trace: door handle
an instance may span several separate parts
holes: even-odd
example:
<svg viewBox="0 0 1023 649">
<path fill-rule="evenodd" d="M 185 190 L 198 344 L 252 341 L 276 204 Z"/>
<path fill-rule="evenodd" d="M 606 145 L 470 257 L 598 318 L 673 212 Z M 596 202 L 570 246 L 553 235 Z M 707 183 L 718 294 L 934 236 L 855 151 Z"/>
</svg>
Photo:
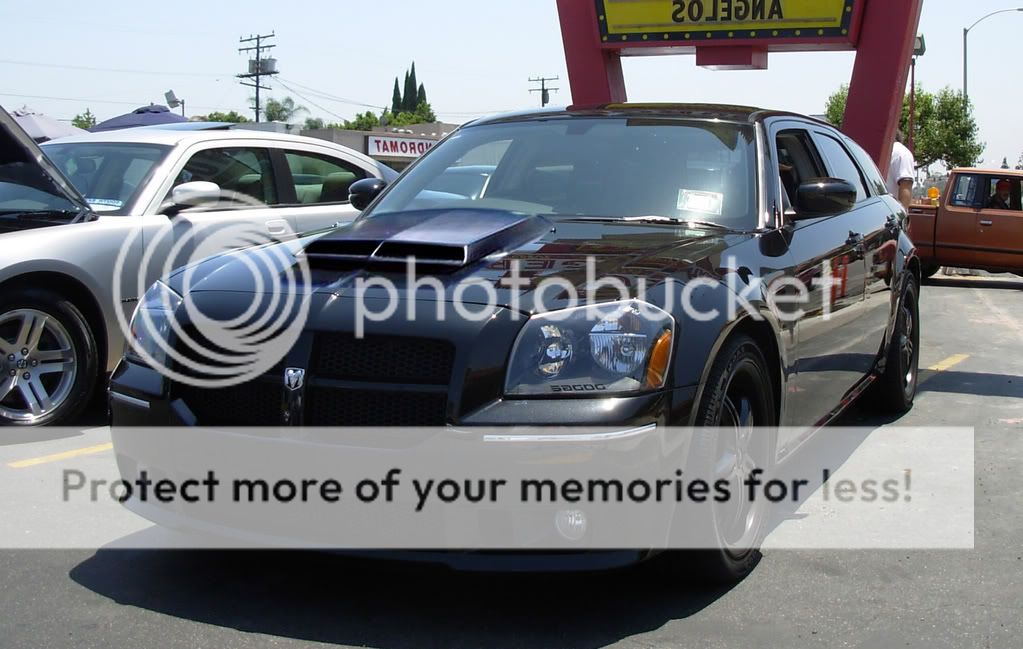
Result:
<svg viewBox="0 0 1023 649">
<path fill-rule="evenodd" d="M 281 219 L 266 221 L 266 229 L 269 234 L 275 236 L 287 234 L 289 230 L 288 221 Z"/>
<path fill-rule="evenodd" d="M 992 226 L 993 222 L 990 220 L 981 220 L 979 225 L 986 226 Z"/>
</svg>

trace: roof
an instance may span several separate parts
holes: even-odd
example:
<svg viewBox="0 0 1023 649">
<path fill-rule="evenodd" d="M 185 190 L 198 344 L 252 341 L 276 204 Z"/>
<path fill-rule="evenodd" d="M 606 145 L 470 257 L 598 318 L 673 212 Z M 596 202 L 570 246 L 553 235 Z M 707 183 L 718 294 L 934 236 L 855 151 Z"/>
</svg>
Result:
<svg viewBox="0 0 1023 649">
<path fill-rule="evenodd" d="M 708 120 L 712 119 L 735 123 L 756 123 L 769 117 L 782 116 L 790 116 L 830 125 L 814 118 L 790 112 L 769 110 L 755 107 L 723 104 L 677 103 L 619 103 L 584 106 L 575 106 L 527 110 L 480 118 L 470 123 L 474 125 L 511 121 L 576 116 L 593 116 L 671 118 L 679 119 Z"/>
<path fill-rule="evenodd" d="M 985 169 L 977 168 L 964 167 L 962 168 L 953 168 L 950 173 L 978 173 L 988 175 L 1011 177 L 1018 177 L 1023 178 L 1023 170 L 992 168 Z"/>
<path fill-rule="evenodd" d="M 167 129 L 152 127 L 141 127 L 101 132 L 63 138 L 59 139 L 59 144 L 86 143 L 141 143 L 160 144 L 174 146 L 199 142 L 223 140 L 269 140 L 309 144 L 314 143 L 322 145 L 341 146 L 335 143 L 320 139 L 268 131 L 241 129 L 215 130 L 193 130 L 177 128 Z"/>
</svg>

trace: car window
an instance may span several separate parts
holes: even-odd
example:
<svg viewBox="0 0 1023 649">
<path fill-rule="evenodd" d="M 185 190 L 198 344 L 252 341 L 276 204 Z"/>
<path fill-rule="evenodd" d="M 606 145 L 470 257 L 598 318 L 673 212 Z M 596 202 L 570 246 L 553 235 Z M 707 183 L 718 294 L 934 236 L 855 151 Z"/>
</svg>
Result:
<svg viewBox="0 0 1023 649">
<path fill-rule="evenodd" d="M 42 147 L 47 156 L 55 163 L 90 204 L 96 212 L 107 214 L 126 214 L 131 210 L 138 195 L 148 182 L 153 170 L 166 157 L 169 147 L 161 145 L 128 143 L 62 143 L 56 142 Z"/>
<path fill-rule="evenodd" d="M 973 175 L 968 175 L 964 174 L 958 176 L 952 193 L 949 201 L 949 205 L 961 207 L 973 207 L 981 203 L 979 190 L 981 185 L 979 176 Z"/>
<path fill-rule="evenodd" d="M 981 196 L 981 209 L 993 209 L 1019 211 L 1021 207 L 1021 182 L 1019 178 L 990 176 L 983 178 L 981 185 L 985 190 Z"/>
<path fill-rule="evenodd" d="M 865 150 L 852 140 L 846 139 L 845 144 L 858 163 L 868 186 L 873 188 L 873 195 L 887 195 L 888 191 L 885 180 L 873 159 L 867 154 Z"/>
<path fill-rule="evenodd" d="M 746 124 L 708 123 L 682 120 L 573 117 L 566 119 L 485 124 L 463 128 L 425 156 L 388 192 L 367 216 L 387 212 L 450 207 L 492 208 L 541 214 L 615 218 L 651 216 L 710 221 L 741 230 L 757 227 L 755 171 L 756 163 L 754 130 Z"/>
<path fill-rule="evenodd" d="M 357 166 L 341 160 L 306 152 L 286 151 L 285 155 L 290 171 L 298 203 L 303 205 L 345 203 L 349 202 L 349 189 L 352 183 L 368 176 L 367 172 Z"/>
<path fill-rule="evenodd" d="M 847 181 L 855 187 L 857 192 L 857 202 L 864 200 L 868 197 L 861 172 L 843 145 L 837 140 L 831 136 L 818 133 L 815 139 L 821 153 L 826 160 L 831 176 Z"/>
<path fill-rule="evenodd" d="M 277 196 L 269 153 L 266 149 L 233 147 L 207 149 L 195 153 L 175 178 L 174 187 L 189 182 L 205 181 L 215 183 L 221 188 L 222 194 L 221 202 L 217 207 L 228 207 L 234 205 L 254 205 L 254 202 L 269 205 L 277 205 Z"/>
<path fill-rule="evenodd" d="M 825 176 L 826 172 L 815 147 L 807 131 L 800 129 L 790 129 L 779 132 L 776 138 L 776 146 L 778 155 L 779 175 L 784 192 L 783 201 L 786 205 L 786 209 L 795 207 L 797 202 L 797 190 L 800 184 L 811 179 Z"/>
</svg>

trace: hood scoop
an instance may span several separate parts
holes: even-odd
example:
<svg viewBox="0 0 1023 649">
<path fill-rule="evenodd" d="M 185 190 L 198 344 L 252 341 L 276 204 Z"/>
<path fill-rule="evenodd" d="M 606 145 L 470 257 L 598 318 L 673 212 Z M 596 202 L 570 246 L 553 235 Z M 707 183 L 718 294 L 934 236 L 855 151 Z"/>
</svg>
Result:
<svg viewBox="0 0 1023 649">
<path fill-rule="evenodd" d="M 514 250 L 544 234 L 552 225 L 540 216 L 486 209 L 444 209 L 389 213 L 368 217 L 318 239 L 307 246 L 304 253 L 311 268 L 345 268 L 379 265 L 406 265 L 408 257 L 415 257 L 417 265 L 454 269 L 464 267 L 496 253 Z"/>
</svg>

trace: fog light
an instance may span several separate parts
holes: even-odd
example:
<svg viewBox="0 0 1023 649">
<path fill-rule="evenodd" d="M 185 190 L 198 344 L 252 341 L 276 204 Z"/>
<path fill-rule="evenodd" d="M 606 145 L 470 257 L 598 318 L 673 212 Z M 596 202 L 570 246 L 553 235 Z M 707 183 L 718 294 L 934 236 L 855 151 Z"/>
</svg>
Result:
<svg viewBox="0 0 1023 649">
<path fill-rule="evenodd" d="M 579 510 L 560 510 L 555 515 L 555 526 L 559 534 L 564 538 L 570 541 L 579 541 L 586 535 L 587 529 L 587 519 L 585 513 Z"/>
</svg>

